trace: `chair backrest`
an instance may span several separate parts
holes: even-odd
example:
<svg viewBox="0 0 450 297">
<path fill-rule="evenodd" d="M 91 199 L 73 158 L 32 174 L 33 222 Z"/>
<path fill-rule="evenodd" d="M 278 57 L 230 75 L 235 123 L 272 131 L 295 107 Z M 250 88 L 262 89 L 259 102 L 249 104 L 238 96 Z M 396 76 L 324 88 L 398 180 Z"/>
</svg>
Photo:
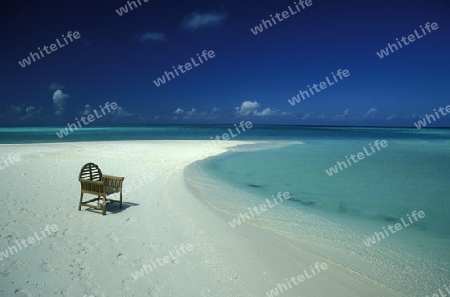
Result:
<svg viewBox="0 0 450 297">
<path fill-rule="evenodd" d="M 79 180 L 83 179 L 88 180 L 97 181 L 101 181 L 102 179 L 102 173 L 98 166 L 96 164 L 92 163 L 86 163 L 82 168 L 79 175 Z"/>
</svg>

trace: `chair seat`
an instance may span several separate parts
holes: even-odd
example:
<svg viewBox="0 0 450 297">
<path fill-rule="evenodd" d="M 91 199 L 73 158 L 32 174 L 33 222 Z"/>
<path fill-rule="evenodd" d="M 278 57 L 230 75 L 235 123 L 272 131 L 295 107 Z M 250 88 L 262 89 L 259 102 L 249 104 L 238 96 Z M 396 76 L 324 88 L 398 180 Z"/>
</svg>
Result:
<svg viewBox="0 0 450 297">
<path fill-rule="evenodd" d="M 105 190 L 107 195 L 113 194 L 115 193 L 119 193 L 120 191 L 120 189 L 118 188 L 107 186 L 106 185 Z"/>
</svg>

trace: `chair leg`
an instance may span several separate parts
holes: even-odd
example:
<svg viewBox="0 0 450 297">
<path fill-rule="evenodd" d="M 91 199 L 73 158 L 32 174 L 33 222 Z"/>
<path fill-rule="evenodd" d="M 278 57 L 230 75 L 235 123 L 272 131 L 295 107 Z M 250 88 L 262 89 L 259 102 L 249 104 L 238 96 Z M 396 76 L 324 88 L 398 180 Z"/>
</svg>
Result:
<svg viewBox="0 0 450 297">
<path fill-rule="evenodd" d="M 122 209 L 122 191 L 120 191 L 120 209 Z"/>
<path fill-rule="evenodd" d="M 103 196 L 103 202 L 102 215 L 106 215 L 106 196 Z"/>
<path fill-rule="evenodd" d="M 78 210 L 81 211 L 81 206 L 83 195 L 83 193 L 81 193 L 80 198 L 79 206 Z"/>
</svg>

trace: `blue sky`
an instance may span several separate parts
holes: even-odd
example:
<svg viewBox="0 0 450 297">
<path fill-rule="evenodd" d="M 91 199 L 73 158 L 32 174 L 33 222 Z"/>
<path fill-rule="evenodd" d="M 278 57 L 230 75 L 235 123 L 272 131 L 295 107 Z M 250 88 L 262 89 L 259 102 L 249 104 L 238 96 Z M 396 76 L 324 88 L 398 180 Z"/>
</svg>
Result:
<svg viewBox="0 0 450 297">
<path fill-rule="evenodd" d="M 294 1 L 287 0 L 277 1 L 148 1 L 120 16 L 115 10 L 127 5 L 127 1 L 10 1 L 3 6 L 0 19 L 2 45 L 0 59 L 0 126 L 64 125 L 83 115 L 87 116 L 107 102 L 116 102 L 120 108 L 95 121 L 92 125 L 123 124 L 228 124 L 247 119 L 256 124 L 409 126 L 433 110 L 450 105 L 449 89 L 450 49 L 450 3 L 445 0 L 382 0 L 377 2 L 316 0 L 296 14 L 255 35 L 250 30 L 275 14 L 294 9 Z M 348 69 L 350 76 L 293 106 L 287 101 L 309 86 L 324 81 L 339 69 Z M 153 81 L 174 67 L 189 62 L 204 50 L 215 52 L 215 57 L 157 87 Z M 428 22 L 439 24 L 437 29 L 381 59 L 376 53 L 403 36 L 407 37 Z M 40 48 L 50 45 L 70 31 L 79 31 L 79 38 L 23 67 L 18 63 Z M 450 114 L 435 122 L 432 126 L 450 126 Z"/>
</svg>

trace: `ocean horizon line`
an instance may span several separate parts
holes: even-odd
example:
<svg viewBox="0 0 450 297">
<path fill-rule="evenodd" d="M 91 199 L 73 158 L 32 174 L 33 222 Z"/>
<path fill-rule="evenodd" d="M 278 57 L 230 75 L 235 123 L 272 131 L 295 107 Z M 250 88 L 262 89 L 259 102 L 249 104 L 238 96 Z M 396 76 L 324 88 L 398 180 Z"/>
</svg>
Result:
<svg viewBox="0 0 450 297">
<path fill-rule="evenodd" d="M 305 125 L 283 124 L 253 124 L 254 126 L 267 127 L 305 127 L 328 128 L 386 128 L 386 129 L 390 128 L 413 129 L 417 129 L 414 125 L 410 126 L 387 126 L 379 125 L 381 126 L 369 125 Z M 201 127 L 212 126 L 228 126 L 236 123 L 225 123 L 223 124 L 130 124 L 108 125 L 91 125 L 93 126 L 78 128 L 81 129 L 101 128 L 110 127 L 165 127 L 188 126 L 197 126 Z M 0 126 L 0 129 L 5 128 L 65 128 L 67 124 L 63 125 L 38 125 L 16 126 Z M 423 127 L 420 129 L 450 129 L 450 126 L 434 126 L 432 127 Z"/>
</svg>

